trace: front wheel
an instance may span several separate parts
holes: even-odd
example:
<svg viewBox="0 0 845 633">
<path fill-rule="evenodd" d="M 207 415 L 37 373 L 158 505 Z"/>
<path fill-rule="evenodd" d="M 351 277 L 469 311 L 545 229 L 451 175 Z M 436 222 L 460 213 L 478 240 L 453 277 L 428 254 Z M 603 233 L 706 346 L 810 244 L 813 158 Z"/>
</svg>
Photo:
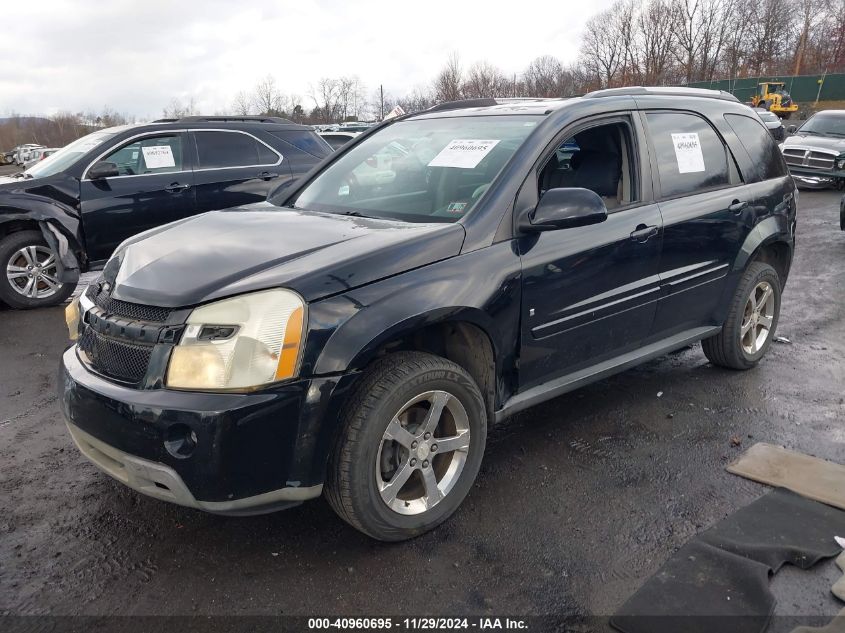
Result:
<svg viewBox="0 0 845 633">
<path fill-rule="evenodd" d="M 752 262 L 744 273 L 732 300 L 729 313 L 721 332 L 717 335 L 702 341 L 703 351 L 710 362 L 716 365 L 734 369 L 748 369 L 754 366 L 762 359 L 772 342 L 778 322 L 781 299 L 781 283 L 777 273 L 770 265 L 760 262 Z"/>
<path fill-rule="evenodd" d="M 428 532 L 452 515 L 469 492 L 479 470 L 485 447 L 487 422 L 484 401 L 476 384 L 462 367 L 443 358 L 420 352 L 403 352 L 390 355 L 378 361 L 366 372 L 341 419 L 342 425 L 330 461 L 326 487 L 327 499 L 339 516 L 361 531 L 378 540 L 398 542 Z"/>
<path fill-rule="evenodd" d="M 0 299 L 13 308 L 25 309 L 58 305 L 68 298 L 74 290 L 74 284 L 63 284 L 58 281 L 58 266 L 56 257 L 47 244 L 39 231 L 19 231 L 6 236 L 0 240 Z"/>
</svg>

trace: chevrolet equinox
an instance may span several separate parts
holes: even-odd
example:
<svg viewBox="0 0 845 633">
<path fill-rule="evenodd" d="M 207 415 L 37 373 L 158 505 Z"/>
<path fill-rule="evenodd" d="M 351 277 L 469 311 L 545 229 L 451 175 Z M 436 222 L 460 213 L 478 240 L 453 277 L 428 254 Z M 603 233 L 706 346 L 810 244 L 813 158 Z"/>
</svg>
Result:
<svg viewBox="0 0 845 633">
<path fill-rule="evenodd" d="M 735 369 L 755 367 L 772 343 L 794 247 L 797 193 L 780 152 L 756 114 L 727 93 L 700 90 L 631 88 L 603 91 L 568 100 L 477 101 L 450 103 L 383 123 L 343 146 L 295 184 L 264 203 L 187 218 L 127 239 L 107 263 L 100 280 L 66 310 L 73 345 L 63 354 L 60 390 L 70 433 L 82 453 L 108 474 L 152 497 L 215 513 L 245 515 L 283 508 L 323 495 L 346 522 L 378 540 L 401 541 L 432 529 L 453 514 L 471 489 L 482 461 L 488 425 L 545 400 L 698 341 L 712 364 Z"/>
</svg>

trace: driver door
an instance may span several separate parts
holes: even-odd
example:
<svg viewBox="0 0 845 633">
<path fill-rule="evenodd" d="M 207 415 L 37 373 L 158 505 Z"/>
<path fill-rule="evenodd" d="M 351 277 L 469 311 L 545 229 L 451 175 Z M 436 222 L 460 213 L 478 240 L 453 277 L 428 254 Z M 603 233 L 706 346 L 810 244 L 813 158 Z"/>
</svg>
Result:
<svg viewBox="0 0 845 633">
<path fill-rule="evenodd" d="M 81 211 L 87 251 L 92 264 L 107 260 L 122 241 L 142 231 L 193 215 L 197 212 L 191 157 L 192 153 L 186 150 L 186 134 L 183 130 L 164 133 L 155 133 L 123 141 L 97 160 L 115 163 L 119 172 L 118 176 L 93 180 L 89 179 L 86 171 L 81 182 Z"/>
<path fill-rule="evenodd" d="M 558 138 L 549 156 L 523 188 L 517 208 L 530 211 L 536 203 L 523 197 L 526 186 L 536 187 L 538 201 L 549 188 L 583 187 L 601 195 L 609 211 L 606 221 L 597 224 L 548 231 L 520 236 L 517 240 L 523 273 L 520 370 L 520 391 L 591 366 L 637 348 L 651 329 L 660 289 L 658 272 L 662 237 L 662 222 L 659 209 L 652 199 L 647 149 L 637 133 L 639 124 L 628 116 L 614 116 L 585 123 Z"/>
</svg>

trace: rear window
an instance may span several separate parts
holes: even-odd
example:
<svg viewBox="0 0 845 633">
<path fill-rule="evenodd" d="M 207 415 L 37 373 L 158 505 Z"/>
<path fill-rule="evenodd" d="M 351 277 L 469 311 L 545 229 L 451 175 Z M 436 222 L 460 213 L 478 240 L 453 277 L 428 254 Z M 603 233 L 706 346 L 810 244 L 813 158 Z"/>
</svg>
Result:
<svg viewBox="0 0 845 633">
<path fill-rule="evenodd" d="M 782 155 L 767 128 L 758 121 L 752 118 L 737 114 L 726 114 L 725 119 L 737 136 L 750 157 L 752 174 L 745 174 L 745 181 L 774 179 L 785 176 L 787 171 Z"/>
<path fill-rule="evenodd" d="M 279 156 L 265 145 L 249 135 L 237 132 L 203 131 L 194 131 L 198 153 L 199 169 L 212 169 L 267 165 L 273 165 L 279 161 Z"/>
<path fill-rule="evenodd" d="M 671 112 L 652 112 L 647 115 L 649 130 L 656 153 L 662 197 L 674 197 L 731 184 L 727 150 L 721 139 L 707 122 L 697 115 Z"/>
</svg>

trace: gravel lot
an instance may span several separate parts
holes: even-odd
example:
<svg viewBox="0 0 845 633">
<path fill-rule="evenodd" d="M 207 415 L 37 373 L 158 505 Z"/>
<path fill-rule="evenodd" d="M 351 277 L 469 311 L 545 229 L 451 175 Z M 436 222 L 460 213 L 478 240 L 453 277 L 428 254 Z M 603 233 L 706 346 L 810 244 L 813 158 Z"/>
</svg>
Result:
<svg viewBox="0 0 845 633">
<path fill-rule="evenodd" d="M 436 531 L 405 544 L 385 545 L 370 540 L 338 520 L 323 499 L 278 514 L 249 518 L 223 518 L 173 506 L 138 495 L 100 473 L 78 453 L 67 434 L 58 406 L 55 376 L 59 357 L 67 342 L 61 308 L 0 314 L 0 614 L 298 614 L 302 615 L 447 614 L 610 614 L 686 540 L 766 492 L 768 488 L 725 473 L 725 464 L 755 441 L 769 441 L 835 461 L 845 461 L 845 299 L 845 236 L 838 227 L 838 192 L 801 192 L 798 225 L 798 251 L 785 292 L 779 334 L 792 342 L 774 344 L 767 358 L 753 372 L 735 373 L 710 366 L 697 345 L 525 412 L 491 431 L 486 458 L 476 488 L 452 520 Z M 773 581 L 779 613 L 832 615 L 840 610 L 828 589 L 838 575 L 830 562 L 806 572 L 786 568 Z M 742 447 L 732 447 L 731 437 L 742 439 Z"/>
</svg>

